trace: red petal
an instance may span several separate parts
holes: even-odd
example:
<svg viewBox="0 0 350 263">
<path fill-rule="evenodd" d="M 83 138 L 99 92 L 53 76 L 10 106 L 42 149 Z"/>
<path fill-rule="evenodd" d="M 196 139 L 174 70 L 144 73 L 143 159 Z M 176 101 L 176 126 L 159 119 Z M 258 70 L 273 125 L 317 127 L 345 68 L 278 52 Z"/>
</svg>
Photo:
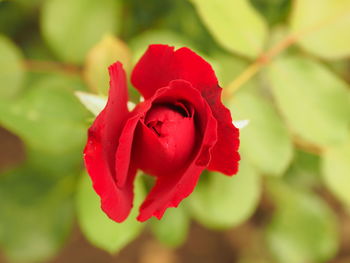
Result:
<svg viewBox="0 0 350 263">
<path fill-rule="evenodd" d="M 101 198 L 101 203 L 102 209 L 106 212 L 109 217 L 118 222 L 123 221 L 128 215 L 132 206 L 132 201 L 133 197 L 132 190 L 132 181 L 136 171 L 135 169 L 129 169 L 128 182 L 128 186 L 122 189 L 117 188 L 115 181 L 115 156 L 119 138 L 125 119 L 129 113 L 127 109 L 127 86 L 125 73 L 120 63 L 115 63 L 109 68 L 110 80 L 110 85 L 109 96 L 107 104 L 103 111 L 99 114 L 89 130 L 87 144 L 84 151 L 85 166 L 92 180 L 95 191 Z"/>
<path fill-rule="evenodd" d="M 123 222 L 129 214 L 132 207 L 133 197 L 133 183 L 136 172 L 136 168 L 130 168 L 128 172 L 128 180 L 125 187 L 121 189 L 117 187 L 107 164 L 103 156 L 103 148 L 100 142 L 90 138 L 85 150 L 85 163 L 89 174 L 92 180 L 94 189 L 101 199 L 101 208 L 111 219 L 117 222 Z"/>
<path fill-rule="evenodd" d="M 218 82 L 214 72 L 211 66 L 199 56 L 188 48 L 181 48 L 175 51 L 174 48 L 166 45 L 151 45 L 135 67 L 132 73 L 131 81 L 134 85 L 146 99 L 150 97 L 159 89 L 168 85 L 171 80 L 182 79 L 190 82 L 192 86 L 200 91 L 206 87 L 216 86 Z"/>
<path fill-rule="evenodd" d="M 138 167 L 147 173 L 156 176 L 166 174 L 170 171 L 179 170 L 187 166 L 192 157 L 195 145 L 196 146 L 198 135 L 201 136 L 196 129 L 195 121 L 193 117 L 185 117 L 178 113 L 164 106 L 156 105 L 148 111 L 145 119 L 141 122 L 137 129 L 135 140 L 135 144 L 137 149 L 137 159 Z M 149 120 L 154 120 L 149 123 L 156 122 L 154 119 L 163 121 L 162 125 L 154 127 L 148 126 L 147 124 Z"/>
<path fill-rule="evenodd" d="M 196 184 L 201 173 L 207 166 L 210 160 L 210 151 L 217 141 L 217 127 L 215 118 L 212 116 L 210 108 L 199 92 L 191 86 L 188 82 L 181 80 L 171 81 L 169 88 L 161 89 L 162 93 L 155 101 L 160 102 L 170 99 L 181 99 L 190 102 L 195 109 L 196 115 L 198 122 L 198 137 L 199 141 L 193 159 L 189 161 L 188 166 L 182 171 L 168 171 L 168 173 L 157 177 L 157 182 L 140 208 L 140 213 L 138 217 L 138 221 L 144 221 L 153 216 L 160 218 L 168 207 L 175 207 L 186 197 L 191 194 Z"/>
<path fill-rule="evenodd" d="M 205 167 L 196 165 L 193 162 L 183 174 L 168 174 L 168 178 L 164 177 L 158 177 L 156 184 L 148 195 L 141 207 L 139 215 L 137 218 L 138 221 L 143 222 L 154 216 L 161 219 L 166 209 L 170 207 L 177 207 L 180 202 L 185 198 L 192 193 L 198 181 L 200 175 L 205 168 Z"/>
<path fill-rule="evenodd" d="M 233 125 L 231 115 L 229 110 L 222 104 L 221 99 L 221 95 L 222 89 L 218 86 L 205 89 L 202 94 L 208 102 L 212 110 L 213 116 L 216 118 L 218 127 L 218 140 L 216 144 L 212 150 L 212 157 L 208 169 L 218 171 L 223 173 L 227 175 L 232 175 L 237 173 L 238 169 L 238 163 L 240 159 L 240 156 L 238 152 L 239 144 L 239 130 Z"/>
<path fill-rule="evenodd" d="M 195 53 L 187 48 L 182 48 L 174 51 L 174 48 L 166 45 L 151 45 L 135 67 L 132 76 L 132 82 L 137 89 L 147 98 L 153 95 L 157 89 L 167 86 L 170 81 L 177 79 L 181 79 L 189 81 L 195 88 L 199 90 L 207 101 L 211 108 L 212 112 L 218 123 L 218 142 L 212 153 L 212 160 L 209 169 L 219 171 L 228 175 L 236 174 L 238 167 L 238 162 L 240 159 L 238 151 L 239 143 L 239 130 L 233 126 L 229 110 L 221 102 L 221 89 L 218 85 L 217 79 L 212 68 L 208 63 Z"/>
<path fill-rule="evenodd" d="M 137 125 L 139 121 L 139 116 L 134 116 L 127 121 L 125 125 L 121 135 L 119 139 L 119 143 L 118 148 L 116 152 L 115 162 L 116 172 L 116 179 L 117 185 L 119 188 L 123 188 L 128 178 L 129 169 L 131 162 L 131 155 L 134 136 L 135 130 Z"/>
</svg>

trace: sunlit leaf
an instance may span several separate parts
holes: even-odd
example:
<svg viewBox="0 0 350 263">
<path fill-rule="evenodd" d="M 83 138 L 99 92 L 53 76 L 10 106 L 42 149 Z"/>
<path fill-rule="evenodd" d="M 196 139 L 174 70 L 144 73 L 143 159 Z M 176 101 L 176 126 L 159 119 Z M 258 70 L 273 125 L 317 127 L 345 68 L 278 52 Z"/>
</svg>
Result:
<svg viewBox="0 0 350 263">
<path fill-rule="evenodd" d="M 200 16 L 207 27 L 214 37 L 223 47 L 232 52 L 236 52 L 245 56 L 254 57 L 258 56 L 262 50 L 267 34 L 267 27 L 265 22 L 257 11 L 253 8 L 248 0 L 237 0 L 233 1 L 229 0 L 190 0 L 195 6 Z"/>
<path fill-rule="evenodd" d="M 120 12 L 119 1 L 111 0 L 102 0 L 98 1 L 92 0 L 48 0 L 44 2 L 42 10 L 41 27 L 44 37 L 54 52 L 63 60 L 68 62 L 79 63 L 83 62 L 88 50 L 102 38 L 104 34 L 116 32 Z"/>
<path fill-rule="evenodd" d="M 338 237 L 336 217 L 324 202 L 316 196 L 310 193 L 298 191 L 280 183 L 275 182 L 269 186 L 269 190 L 277 205 L 277 209 L 267 229 L 266 236 L 271 251 L 277 260 L 282 263 L 298 263 L 321 262 L 327 262 L 336 254 L 338 246 Z"/>
<path fill-rule="evenodd" d="M 241 91 L 227 104 L 232 112 L 232 116 L 236 119 L 249 119 L 251 123 L 240 132 L 241 140 L 240 149 L 243 159 L 246 158 L 262 172 L 269 175 L 282 175 L 291 161 L 293 150 L 292 140 L 290 134 L 275 110 L 269 102 L 261 96 L 255 94 L 251 92 Z"/>
<path fill-rule="evenodd" d="M 138 236 L 145 224 L 136 221 L 138 207 L 145 194 L 142 182 L 142 178 L 138 177 L 135 183 L 135 196 L 134 207 L 127 220 L 122 223 L 115 222 L 108 218 L 106 214 L 101 209 L 99 196 L 94 192 L 91 181 L 88 175 L 84 174 L 80 183 L 77 195 L 78 220 L 80 228 L 88 240 L 94 245 L 111 253 L 117 252 Z"/>
<path fill-rule="evenodd" d="M 160 221 L 154 218 L 151 219 L 151 229 L 156 238 L 161 242 L 169 246 L 178 246 L 182 244 L 186 239 L 190 221 L 187 212 L 181 205 L 176 208 L 168 209 Z"/>
<path fill-rule="evenodd" d="M 333 147 L 327 148 L 323 155 L 322 168 L 323 176 L 325 183 L 334 194 L 346 205 L 350 207 L 350 193 L 349 189 L 350 185 L 350 138 L 343 144 L 337 147 Z"/>
<path fill-rule="evenodd" d="M 321 57 L 331 59 L 337 59 L 350 56 L 350 29 L 350 0 L 308 0 L 306 1 L 295 1 L 291 19 L 291 30 L 295 33 L 307 31 L 307 34 L 302 36 L 299 41 L 299 44 L 309 52 Z M 316 7 L 318 11 L 314 11 Z"/>
<path fill-rule="evenodd" d="M 106 95 L 108 94 L 109 86 L 109 80 L 108 67 L 112 64 L 118 61 L 122 63 L 124 69 L 128 72 L 130 71 L 131 63 L 131 55 L 127 45 L 123 42 L 117 38 L 111 35 L 106 35 L 102 40 L 89 51 L 86 61 L 84 71 L 84 76 L 91 89 L 92 90 L 101 94 Z"/>
<path fill-rule="evenodd" d="M 216 229 L 229 228 L 241 224 L 251 216 L 255 210 L 259 200 L 261 188 L 260 177 L 251 166 L 243 161 L 241 161 L 239 173 L 232 177 L 224 176 L 223 174 L 212 172 L 202 174 L 201 178 L 194 192 L 189 198 L 189 210 L 193 215 L 195 219 L 205 226 Z"/>
<path fill-rule="evenodd" d="M 22 64 L 20 51 L 17 48 L 12 42 L 3 36 L 0 35 L 0 52 L 1 56 L 0 63 L 0 99 L 7 99 L 12 97 L 17 94 L 20 90 L 22 86 L 24 77 L 24 69 Z"/>
<path fill-rule="evenodd" d="M 347 135 L 350 119 L 350 96 L 347 84 L 319 63 L 305 58 L 288 56 L 290 57 L 281 58 L 272 63 L 268 68 L 268 75 L 273 94 L 277 102 L 278 106 L 285 118 L 291 130 L 305 140 L 318 145 L 331 145 L 343 142 Z"/>
</svg>

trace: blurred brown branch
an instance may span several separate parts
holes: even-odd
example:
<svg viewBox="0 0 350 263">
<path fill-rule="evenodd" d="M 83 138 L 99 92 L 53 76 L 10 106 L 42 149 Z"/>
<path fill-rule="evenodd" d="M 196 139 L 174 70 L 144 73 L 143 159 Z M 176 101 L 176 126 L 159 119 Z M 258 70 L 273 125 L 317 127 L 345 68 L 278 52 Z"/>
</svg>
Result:
<svg viewBox="0 0 350 263">
<path fill-rule="evenodd" d="M 32 60 L 28 60 L 28 59 L 23 61 L 25 69 L 28 71 L 35 72 L 59 72 L 72 75 L 80 75 L 81 73 L 81 68 L 77 66 L 69 64 L 59 63 L 61 62 L 50 61 Z"/>
<path fill-rule="evenodd" d="M 303 37 L 320 29 L 324 26 L 335 22 L 335 19 L 339 19 L 339 18 L 349 14 L 349 10 L 345 10 L 343 13 L 331 16 L 323 20 L 318 23 L 298 32 L 289 35 L 273 46 L 268 50 L 260 55 L 256 60 L 256 61 L 249 66 L 235 79 L 231 83 L 227 85 L 226 89 L 224 89 L 224 97 L 229 98 L 231 97 L 233 93 L 237 91 L 240 87 L 252 78 L 256 74 L 275 57 L 289 47 L 294 44 L 298 41 Z"/>
<path fill-rule="evenodd" d="M 293 136 L 293 142 L 296 147 L 307 152 L 317 155 L 320 155 L 323 151 L 323 149 L 316 145 L 310 143 L 304 140 L 297 136 Z"/>
</svg>

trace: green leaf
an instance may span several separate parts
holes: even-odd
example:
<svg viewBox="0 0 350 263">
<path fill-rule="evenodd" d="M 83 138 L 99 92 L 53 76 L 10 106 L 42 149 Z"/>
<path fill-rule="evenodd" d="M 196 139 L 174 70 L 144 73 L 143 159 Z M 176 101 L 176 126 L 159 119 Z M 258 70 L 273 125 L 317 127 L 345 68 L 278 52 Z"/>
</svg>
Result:
<svg viewBox="0 0 350 263">
<path fill-rule="evenodd" d="M 229 177 L 219 173 L 213 172 L 203 174 L 194 192 L 189 198 L 189 208 L 195 219 L 205 226 L 210 228 L 219 229 L 229 228 L 241 224 L 251 216 L 257 207 L 260 196 L 261 188 L 260 176 L 255 171 L 253 168 L 243 161 L 241 161 L 240 164 L 239 173 L 233 177 Z"/>
<path fill-rule="evenodd" d="M 35 13 L 35 12 L 40 6 L 44 0 L 29 0 L 31 1 L 25 0 L 15 0 L 10 2 L 14 2 L 20 6 L 28 13 Z"/>
<path fill-rule="evenodd" d="M 225 87 L 241 74 L 250 64 L 245 60 L 237 57 L 231 54 L 226 53 L 222 52 L 223 53 L 215 53 L 212 55 L 211 64 L 218 78 L 220 86 Z M 253 81 L 248 81 L 245 85 L 240 88 L 242 89 L 246 89 L 246 86 L 252 86 Z"/>
<path fill-rule="evenodd" d="M 47 67 L 43 67 L 40 69 L 35 69 L 35 66 L 36 60 L 43 61 L 53 61 L 57 60 L 57 59 L 51 50 L 42 38 L 39 31 L 34 33 L 32 33 L 31 37 L 25 40 L 25 42 L 21 44 L 22 49 L 25 57 L 28 61 L 27 70 L 31 75 L 35 71 L 37 72 L 35 73 L 42 72 L 49 72 L 51 68 Z M 72 71 L 75 70 L 72 66 Z M 70 70 L 69 66 L 68 69 Z M 39 64 L 40 66 L 40 61 Z"/>
<path fill-rule="evenodd" d="M 228 104 L 234 119 L 247 119 L 250 121 L 248 126 L 240 131 L 241 140 L 240 151 L 242 155 L 242 159 L 246 158 L 253 164 L 263 173 L 270 175 L 282 175 L 290 163 L 293 155 L 293 147 L 291 137 L 287 129 L 282 122 L 276 111 L 268 101 L 261 96 L 242 90 L 244 91 L 238 93 Z"/>
<path fill-rule="evenodd" d="M 86 139 L 86 126 L 85 121 L 88 116 L 87 112 L 74 95 L 74 89 L 81 89 L 83 86 L 79 79 L 58 75 L 45 75 L 45 77 L 40 77 L 31 84 L 21 95 L 16 101 L 12 102 L 0 103 L 0 123 L 23 139 L 27 145 L 38 150 L 51 153 L 62 153 L 73 152 L 80 154 Z"/>
<path fill-rule="evenodd" d="M 346 205 L 350 207 L 350 193 L 349 189 L 350 183 L 350 137 L 348 137 L 347 141 L 343 144 L 336 147 L 328 148 L 326 150 L 323 154 L 322 167 L 322 172 L 325 183 L 330 190 Z"/>
<path fill-rule="evenodd" d="M 256 10 L 253 8 L 248 0 L 237 0 L 233 1 L 229 0 L 190 0 L 195 6 L 204 23 L 217 41 L 223 47 L 232 52 L 236 52 L 243 55 L 254 58 L 260 54 L 263 48 L 267 34 L 267 26 L 265 22 Z"/>
<path fill-rule="evenodd" d="M 145 224 L 139 222 L 135 220 L 137 213 L 138 207 L 145 195 L 141 176 L 138 176 L 135 185 L 135 194 L 134 207 L 127 220 L 122 223 L 117 223 L 108 218 L 106 214 L 100 209 L 100 199 L 93 189 L 90 178 L 85 173 L 80 183 L 77 195 L 77 206 L 78 220 L 81 230 L 89 241 L 96 246 L 111 253 L 116 253 L 139 235 Z"/>
<path fill-rule="evenodd" d="M 72 194 L 74 186 L 74 182 L 72 177 L 55 177 L 50 174 L 43 174 L 27 166 L 7 173 L 0 176 L 0 211 L 0 245 L 5 254 L 11 261 L 20 262 L 46 262 L 57 253 L 67 240 L 69 234 L 73 223 L 73 218 Z"/>
<path fill-rule="evenodd" d="M 111 0 L 102 0 L 98 1 L 92 0 L 46 0 L 43 6 L 41 21 L 41 27 L 43 35 L 54 52 L 64 61 L 76 63 L 80 63 L 84 61 L 85 56 L 91 47 L 101 40 L 104 34 L 116 32 L 120 11 L 119 1 Z"/>
<path fill-rule="evenodd" d="M 291 166 L 286 173 L 284 177 L 288 183 L 301 188 L 308 189 L 319 187 L 320 181 L 320 156 L 299 150 L 296 150 L 295 155 L 293 162 Z"/>
<path fill-rule="evenodd" d="M 190 1 L 184 0 L 186 1 L 171 1 L 171 11 L 167 14 L 162 22 L 161 28 L 181 34 L 181 37 L 191 41 L 200 51 L 205 53 L 209 53 L 213 50 L 217 50 L 217 45 L 215 41 L 206 28 L 202 22 L 200 17 L 196 12 L 194 5 Z"/>
<path fill-rule="evenodd" d="M 324 202 L 315 195 L 297 190 L 280 183 L 275 182 L 269 185 L 269 189 L 272 194 L 273 201 L 276 199 L 277 209 L 267 229 L 266 234 L 268 244 L 272 253 L 279 262 L 298 263 L 321 262 L 326 262 L 335 256 L 338 246 L 338 238 L 337 221 L 333 213 Z"/>
<path fill-rule="evenodd" d="M 123 12 L 124 10 L 123 18 L 122 35 L 123 39 L 129 39 L 136 35 L 137 35 L 155 27 L 164 26 L 164 21 L 168 16 L 174 12 L 175 3 L 180 1 L 166 0 L 149 0 L 145 1 L 133 0 L 123 1 Z"/>
<path fill-rule="evenodd" d="M 290 10 L 291 4 L 291 0 L 251 0 L 252 5 L 258 9 L 266 19 L 270 25 L 274 25 L 284 21 L 287 15 Z"/>
<path fill-rule="evenodd" d="M 311 29 L 311 32 L 300 38 L 299 43 L 301 46 L 309 52 L 326 59 L 338 59 L 348 57 L 350 54 L 350 29 L 350 0 L 309 0 L 307 1 L 295 1 L 290 22 L 291 22 L 290 26 L 293 33 L 303 32 Z M 315 7 L 317 7 L 317 12 L 315 12 Z"/>
<path fill-rule="evenodd" d="M 8 36 L 11 37 L 17 34 L 20 30 L 22 26 L 26 19 L 25 10 L 21 8 L 17 1 L 0 1 L 0 35 L 3 34 Z"/>
<path fill-rule="evenodd" d="M 1 56 L 0 63 L 0 99 L 7 99 L 12 97 L 17 94 L 20 90 L 22 86 L 24 77 L 24 71 L 21 60 L 22 58 L 20 52 L 17 48 L 11 41 L 4 37 L 0 35 L 0 52 Z"/>
<path fill-rule="evenodd" d="M 111 35 L 105 35 L 103 39 L 89 51 L 87 57 L 83 74 L 91 90 L 103 95 L 108 95 L 109 85 L 109 80 L 108 67 L 117 61 L 122 62 L 124 68 L 128 73 L 131 68 L 131 55 L 127 45 L 123 42 L 115 37 Z"/>
<path fill-rule="evenodd" d="M 282 113 L 285 117 L 289 127 L 299 136 L 305 140 L 318 145 L 324 146 L 337 144 L 343 142 L 346 137 L 350 118 L 350 97 L 347 84 L 319 63 L 306 58 L 289 56 L 284 58 L 278 59 L 269 66 L 267 71 L 273 94 Z"/>
<path fill-rule="evenodd" d="M 159 241 L 169 246 L 174 247 L 180 246 L 186 239 L 188 232 L 190 220 L 184 208 L 180 205 L 179 207 L 175 208 L 168 209 L 160 221 L 154 218 L 151 219 L 151 229 L 153 233 Z"/>
</svg>

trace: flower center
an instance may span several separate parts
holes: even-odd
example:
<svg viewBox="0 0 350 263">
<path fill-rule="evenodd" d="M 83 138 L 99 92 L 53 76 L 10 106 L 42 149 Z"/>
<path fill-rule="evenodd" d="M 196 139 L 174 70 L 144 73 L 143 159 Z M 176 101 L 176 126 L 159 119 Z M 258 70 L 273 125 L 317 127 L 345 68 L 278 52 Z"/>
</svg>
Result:
<svg viewBox="0 0 350 263">
<path fill-rule="evenodd" d="M 137 140 L 138 146 L 135 148 L 138 149 L 137 157 L 140 168 L 146 172 L 158 176 L 165 174 L 173 173 L 183 168 L 190 159 L 195 147 L 195 126 L 192 109 L 188 109 L 183 103 L 176 103 L 172 104 L 156 104 L 148 112 L 140 129 L 138 129 Z"/>
</svg>

